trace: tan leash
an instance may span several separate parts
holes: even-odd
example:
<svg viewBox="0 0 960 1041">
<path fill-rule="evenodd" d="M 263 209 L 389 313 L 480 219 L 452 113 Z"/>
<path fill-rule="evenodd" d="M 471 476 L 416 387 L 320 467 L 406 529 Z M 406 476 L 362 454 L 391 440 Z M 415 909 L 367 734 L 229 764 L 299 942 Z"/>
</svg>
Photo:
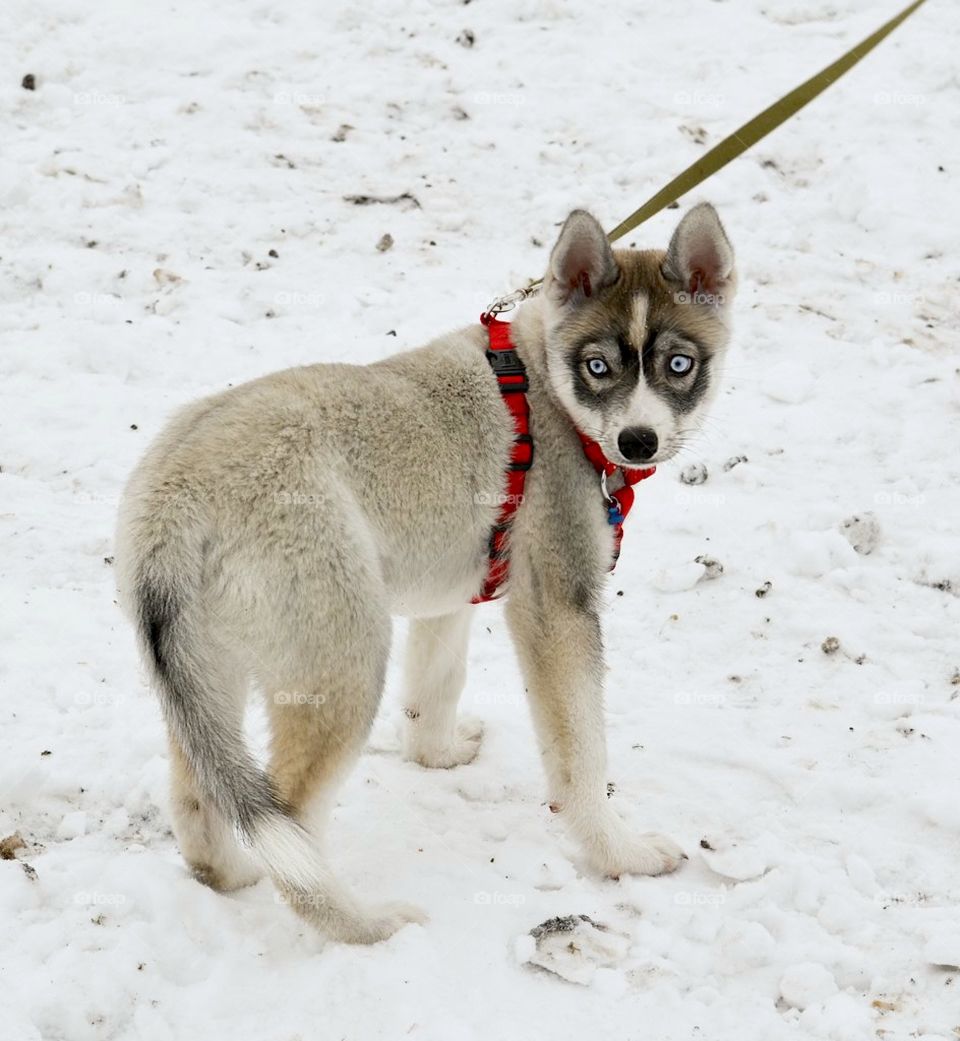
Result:
<svg viewBox="0 0 960 1041">
<path fill-rule="evenodd" d="M 830 65 L 808 79 L 729 135 L 683 171 L 612 230 L 608 236 L 611 243 L 616 241 L 713 175 L 793 116 L 853 67 L 926 1 L 915 0 L 902 11 Z M 520 302 L 537 292 L 543 280 L 539 279 L 497 300 L 487 310 L 487 314 L 494 315 L 510 310 Z"/>
</svg>

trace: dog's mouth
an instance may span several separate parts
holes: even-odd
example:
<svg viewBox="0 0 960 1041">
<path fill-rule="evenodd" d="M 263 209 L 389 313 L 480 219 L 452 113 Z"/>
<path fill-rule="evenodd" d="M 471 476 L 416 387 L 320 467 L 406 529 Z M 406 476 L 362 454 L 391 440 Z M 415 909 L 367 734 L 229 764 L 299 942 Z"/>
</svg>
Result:
<svg viewBox="0 0 960 1041">
<path fill-rule="evenodd" d="M 618 451 L 614 450 L 609 452 L 605 450 L 605 454 L 608 460 L 621 468 L 635 470 L 652 468 L 667 462 L 677 454 L 678 448 L 668 445 L 661 447 L 649 460 L 628 460 Z"/>
<path fill-rule="evenodd" d="M 654 467 L 661 464 L 672 456 L 667 453 L 659 453 L 647 460 L 632 461 L 626 460 L 617 461 L 618 465 L 623 468 L 630 469 L 646 469 Z"/>
</svg>

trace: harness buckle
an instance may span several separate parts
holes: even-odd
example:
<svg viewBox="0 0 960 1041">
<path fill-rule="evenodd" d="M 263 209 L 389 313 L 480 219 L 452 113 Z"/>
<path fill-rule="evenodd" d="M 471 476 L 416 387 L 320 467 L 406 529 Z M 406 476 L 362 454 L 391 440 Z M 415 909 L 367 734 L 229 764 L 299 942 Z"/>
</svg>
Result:
<svg viewBox="0 0 960 1041">
<path fill-rule="evenodd" d="M 525 369 L 517 354 L 516 350 L 511 348 L 504 350 L 486 350 L 486 357 L 496 376 L 507 375 L 525 375 Z"/>
</svg>

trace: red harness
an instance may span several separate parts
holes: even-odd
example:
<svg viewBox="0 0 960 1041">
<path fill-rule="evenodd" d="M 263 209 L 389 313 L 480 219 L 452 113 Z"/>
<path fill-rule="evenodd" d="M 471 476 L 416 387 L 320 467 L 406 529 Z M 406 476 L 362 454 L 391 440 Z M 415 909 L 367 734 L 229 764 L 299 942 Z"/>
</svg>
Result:
<svg viewBox="0 0 960 1041">
<path fill-rule="evenodd" d="M 496 377 L 505 403 L 513 418 L 516 434 L 512 446 L 506 486 L 498 516 L 489 538 L 489 566 L 480 594 L 472 599 L 471 603 L 478 604 L 498 599 L 509 572 L 509 557 L 507 543 L 514 515 L 523 499 L 526 475 L 534 461 L 533 441 L 529 431 L 529 406 L 526 395 L 528 388 L 525 369 L 512 344 L 509 323 L 500 322 L 493 315 L 485 314 L 480 319 L 488 331 L 489 341 L 486 357 Z M 601 489 L 606 502 L 608 521 L 614 529 L 614 553 L 610 571 L 614 569 L 619 556 L 623 533 L 623 522 L 634 502 L 633 485 L 653 475 L 655 467 L 640 469 L 623 468 L 607 460 L 599 444 L 577 430 L 587 458 L 601 476 Z M 607 479 L 618 471 L 621 475 L 624 486 L 611 493 L 607 489 Z"/>
<path fill-rule="evenodd" d="M 577 432 L 587 458 L 601 476 L 601 489 L 605 498 L 609 522 L 614 530 L 614 551 L 610 571 L 614 570 L 619 557 L 623 534 L 623 522 L 633 506 L 635 496 L 633 485 L 652 476 L 657 471 L 655 467 L 637 469 L 621 467 L 609 461 L 605 456 L 599 444 L 578 430 Z M 607 489 L 607 479 L 619 471 L 624 483 L 623 487 L 611 493 Z"/>
<path fill-rule="evenodd" d="M 499 514 L 489 537 L 489 561 L 487 574 L 479 595 L 473 598 L 472 604 L 484 603 L 498 598 L 499 591 L 507 579 L 509 570 L 509 557 L 506 545 L 513 517 L 523 499 L 526 474 L 533 462 L 533 442 L 529 432 L 529 406 L 526 395 L 528 388 L 525 369 L 512 345 L 509 323 L 500 322 L 493 316 L 485 314 L 480 318 L 488 330 L 489 340 L 486 357 L 496 377 L 504 401 L 513 418 L 516 433 L 512 446 L 505 490 L 502 494 Z"/>
</svg>

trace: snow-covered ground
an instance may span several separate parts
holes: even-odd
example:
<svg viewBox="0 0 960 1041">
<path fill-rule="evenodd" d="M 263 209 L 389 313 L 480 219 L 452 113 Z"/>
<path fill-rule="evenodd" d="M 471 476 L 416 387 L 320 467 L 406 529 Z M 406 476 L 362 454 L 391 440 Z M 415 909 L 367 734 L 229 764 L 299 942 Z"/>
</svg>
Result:
<svg viewBox="0 0 960 1041">
<path fill-rule="evenodd" d="M 369 361 L 474 320 L 490 297 L 540 273 L 558 224 L 573 205 L 588 205 L 610 227 L 709 145 L 873 29 L 897 4 L 846 0 L 578 4 L 561 0 L 380 0 L 372 5 L 224 0 L 193 4 L 6 0 L 0 13 L 0 476 L 2 532 L 0 838 L 19 832 L 26 845 L 0 864 L 0 1035 L 11 1041 L 172 1041 L 199 1036 L 236 1041 L 517 1041 L 601 1037 L 624 1041 L 955 1039 L 960 1022 L 960 738 L 958 360 L 960 109 L 960 14 L 952 0 L 934 0 L 816 104 L 696 193 L 716 202 L 738 251 L 742 286 L 727 390 L 695 451 L 642 486 L 608 598 L 610 778 L 621 813 L 680 840 L 691 858 L 674 877 L 604 881 L 587 873 L 548 810 L 520 679 L 498 606 L 478 607 L 465 707 L 488 724 L 479 759 L 453 772 L 421 770 L 398 757 L 396 664 L 371 745 L 341 794 L 330 843 L 338 869 L 361 894 L 412 900 L 432 916 L 373 949 L 324 944 L 261 884 L 225 897 L 190 879 L 168 830 L 166 750 L 159 716 L 113 598 L 112 529 L 122 481 L 177 405 L 277 368 L 314 361 Z M 607 926 L 606 957 L 574 967 L 581 984 L 529 966 L 530 930 L 550 917 L 583 914 Z M 666 211 L 627 240 L 664 246 L 678 213 Z M 703 553 L 723 564 L 723 574 L 693 583 Z M 705 484 L 680 483 L 682 466 L 705 463 Z M 253 713 L 250 739 L 263 742 L 262 719 Z"/>
</svg>

